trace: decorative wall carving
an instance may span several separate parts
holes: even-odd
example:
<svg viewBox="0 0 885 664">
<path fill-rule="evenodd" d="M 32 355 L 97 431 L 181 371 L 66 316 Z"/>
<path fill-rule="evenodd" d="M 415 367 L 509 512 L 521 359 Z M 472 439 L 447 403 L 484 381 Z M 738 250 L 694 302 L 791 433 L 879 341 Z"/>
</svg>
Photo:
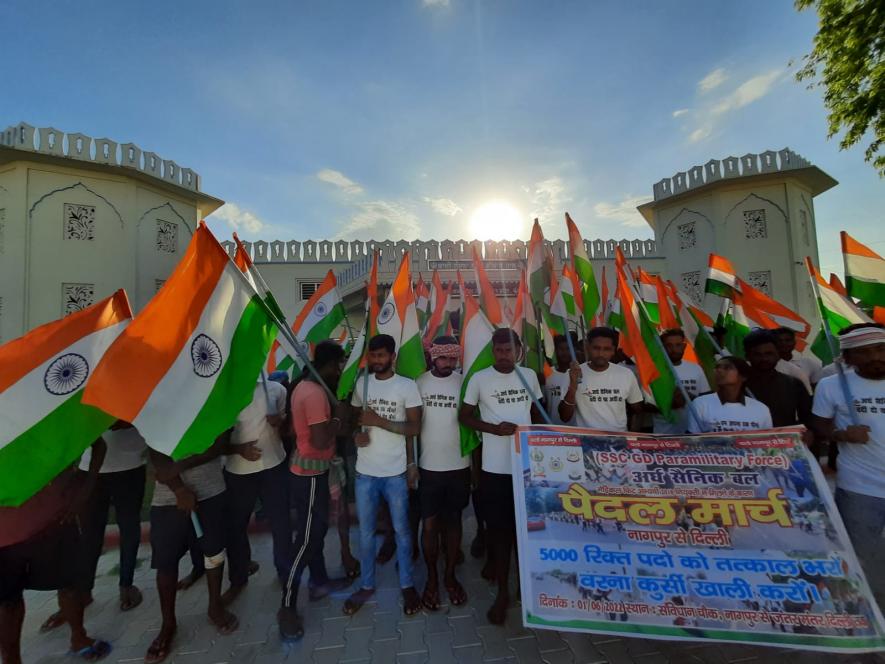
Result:
<svg viewBox="0 0 885 664">
<path fill-rule="evenodd" d="M 687 250 L 696 247 L 696 222 L 692 221 L 678 225 L 679 245 L 680 250 Z"/>
<path fill-rule="evenodd" d="M 703 294 L 701 280 L 701 271 L 686 272 L 681 274 L 681 289 L 693 299 L 695 304 L 701 306 L 703 299 Z"/>
<path fill-rule="evenodd" d="M 749 240 L 763 239 L 767 239 L 767 227 L 766 214 L 764 209 L 756 209 L 754 210 L 745 210 L 743 214 L 745 233 L 745 238 Z"/>
<path fill-rule="evenodd" d="M 178 245 L 178 223 L 158 219 L 156 222 L 157 224 L 156 247 L 158 251 L 168 253 L 176 253 Z"/>
<path fill-rule="evenodd" d="M 94 293 L 95 289 L 94 284 L 86 283 L 62 283 L 62 316 L 68 315 L 94 304 Z"/>
<path fill-rule="evenodd" d="M 771 294 L 771 277 L 772 273 L 769 269 L 764 271 L 752 271 L 748 273 L 748 283 L 759 290 L 770 296 Z"/>
<path fill-rule="evenodd" d="M 63 203 L 63 236 L 65 240 L 93 241 L 95 238 L 95 233 L 94 228 L 96 207 L 91 205 Z"/>
</svg>

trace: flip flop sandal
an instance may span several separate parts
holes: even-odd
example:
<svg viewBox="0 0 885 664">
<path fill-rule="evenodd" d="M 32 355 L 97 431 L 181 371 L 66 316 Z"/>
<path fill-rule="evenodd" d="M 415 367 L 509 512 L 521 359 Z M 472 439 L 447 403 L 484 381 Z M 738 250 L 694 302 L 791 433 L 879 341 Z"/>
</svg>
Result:
<svg viewBox="0 0 885 664">
<path fill-rule="evenodd" d="M 440 607 L 440 598 L 438 589 L 435 591 L 431 591 L 426 587 L 421 598 L 421 602 L 425 608 L 431 611 L 437 611 Z"/>
<path fill-rule="evenodd" d="M 141 604 L 143 600 L 143 596 L 139 589 L 133 586 L 130 590 L 125 598 L 121 598 L 120 605 L 120 610 L 124 612 L 132 610 Z"/>
<path fill-rule="evenodd" d="M 455 606 L 460 606 L 466 603 L 468 598 L 466 592 L 461 584 L 456 582 L 456 584 L 452 586 L 446 586 L 446 588 L 451 604 Z"/>
<path fill-rule="evenodd" d="M 98 661 L 103 659 L 111 653 L 112 647 L 110 643 L 100 640 L 95 640 L 93 644 L 77 651 L 71 651 L 71 654 L 86 661 Z"/>
<path fill-rule="evenodd" d="M 65 619 L 61 617 L 61 611 L 57 611 L 47 618 L 40 627 L 40 633 L 44 634 L 60 627 L 65 624 Z"/>
<path fill-rule="evenodd" d="M 362 608 L 362 607 L 372 596 L 375 592 L 363 589 L 362 589 L 351 595 L 344 603 L 343 608 L 343 613 L 348 616 L 353 615 Z"/>
<path fill-rule="evenodd" d="M 219 625 L 210 618 L 209 621 L 217 630 L 220 635 L 225 636 L 234 632 L 239 627 L 239 621 L 236 615 L 229 613 L 227 618 L 223 624 Z"/>
<path fill-rule="evenodd" d="M 414 588 L 407 588 L 409 589 L 404 589 L 402 593 L 404 602 L 403 605 L 403 611 L 405 615 L 410 616 L 414 615 L 420 612 L 422 607 L 421 599 Z"/>
<path fill-rule="evenodd" d="M 171 652 L 171 647 L 175 636 L 174 632 L 168 639 L 161 640 L 159 634 L 153 641 L 146 652 L 144 659 L 145 664 L 158 664 L 166 660 Z"/>
</svg>

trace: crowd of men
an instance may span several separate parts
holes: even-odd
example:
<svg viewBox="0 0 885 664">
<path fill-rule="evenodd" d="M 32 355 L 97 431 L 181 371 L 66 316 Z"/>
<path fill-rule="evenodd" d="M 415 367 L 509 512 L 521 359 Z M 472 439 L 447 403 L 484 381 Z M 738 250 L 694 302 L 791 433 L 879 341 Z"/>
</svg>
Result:
<svg viewBox="0 0 885 664">
<path fill-rule="evenodd" d="M 358 380 L 349 404 L 332 399 L 346 357 L 335 341 L 320 342 L 314 350 L 313 368 L 290 386 L 287 375 L 258 381 L 252 402 L 206 452 L 177 461 L 149 449 L 133 426 L 118 421 L 79 462 L 20 508 L 0 508 L 0 652 L 4 664 L 19 663 L 25 589 L 58 590 L 59 610 L 40 629 L 69 625 L 72 652 L 89 662 L 103 659 L 111 644 L 88 636 L 83 623 L 84 609 L 89 603 L 111 505 L 120 530 L 120 611 L 133 610 L 143 599 L 133 583 L 148 458 L 155 478 L 150 511 L 150 542 L 162 617 L 161 629 L 144 656 L 147 663 L 162 662 L 172 651 L 177 625 L 176 594 L 205 574 L 209 618 L 222 635 L 236 630 L 239 621 L 231 609 L 257 566 L 251 559 L 248 528 L 259 500 L 273 537 L 273 559 L 281 590 L 278 626 L 283 639 L 298 640 L 305 632 L 297 598 L 304 569 L 309 570 L 308 602 L 357 584 L 342 608 L 350 616 L 372 598 L 376 588 L 375 568 L 396 556 L 405 615 L 440 609 L 444 590 L 452 606 L 469 601 L 456 573 L 462 554 L 462 512 L 472 500 L 478 526 L 470 554 L 486 559 L 482 576 L 497 584 L 497 595 L 486 615 L 492 624 L 503 625 L 511 599 L 510 566 L 517 532 L 510 455 L 517 426 L 548 421 L 609 431 L 651 431 L 662 434 L 736 431 L 805 424 L 807 442 L 822 450 L 832 443 L 838 448 L 836 503 L 879 602 L 885 598 L 882 534 L 885 527 L 885 328 L 865 323 L 842 331 L 840 364 L 827 367 L 796 351 L 792 330 L 752 331 L 743 342 L 746 359 L 724 355 L 716 363 L 713 387 L 700 366 L 685 359 L 686 341 L 682 330 L 665 330 L 660 338 L 680 384 L 673 397 L 674 413 L 665 419 L 641 388 L 631 363 L 619 353 L 617 331 L 597 326 L 582 340 L 574 334 L 555 338 L 555 366 L 547 379 L 519 365 L 523 352 L 520 337 L 510 328 L 497 329 L 492 336 L 493 365 L 472 375 L 465 388 L 458 367 L 462 350 L 453 337 L 439 337 L 428 349 L 428 371 L 415 381 L 395 373 L 395 339 L 379 334 L 368 342 L 368 376 Z M 324 555 L 324 541 L 335 514 L 345 576 L 330 578 Z M 462 456 L 459 427 L 474 431 L 482 441 L 471 457 Z M 349 539 L 351 501 L 359 521 L 359 553 L 353 555 Z M 428 570 L 422 592 L 415 587 L 414 564 L 421 551 Z M 179 581 L 179 562 L 189 551 L 194 569 Z M 375 536 L 379 530 L 385 534 L 379 550 Z"/>
</svg>

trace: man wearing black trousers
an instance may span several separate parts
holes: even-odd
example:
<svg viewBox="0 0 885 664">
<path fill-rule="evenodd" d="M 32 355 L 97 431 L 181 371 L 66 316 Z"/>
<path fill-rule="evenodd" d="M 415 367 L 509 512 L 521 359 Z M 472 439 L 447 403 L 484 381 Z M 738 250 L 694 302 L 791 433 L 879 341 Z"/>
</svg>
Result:
<svg viewBox="0 0 885 664">
<path fill-rule="evenodd" d="M 245 587 L 250 571 L 251 551 L 247 531 L 249 522 L 259 497 L 271 526 L 275 569 L 280 582 L 284 582 L 291 566 L 291 531 L 289 515 L 288 473 L 282 440 L 278 428 L 285 414 L 286 400 L 286 389 L 279 383 L 267 380 L 262 375 L 256 384 L 252 401 L 239 415 L 232 435 L 224 472 L 228 515 L 228 543 L 227 547 L 230 585 L 223 598 L 226 604 L 232 602 Z"/>
</svg>

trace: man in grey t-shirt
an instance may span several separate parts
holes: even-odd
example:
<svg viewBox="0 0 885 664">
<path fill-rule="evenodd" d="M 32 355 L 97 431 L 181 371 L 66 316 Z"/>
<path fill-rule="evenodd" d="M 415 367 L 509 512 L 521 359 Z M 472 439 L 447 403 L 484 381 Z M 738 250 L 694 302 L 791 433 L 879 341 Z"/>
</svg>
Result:
<svg viewBox="0 0 885 664">
<path fill-rule="evenodd" d="M 158 591 L 162 615 L 160 632 L 151 644 L 145 656 L 145 663 L 160 662 L 168 658 L 177 627 L 175 607 L 179 561 L 193 541 L 197 540 L 204 557 L 209 598 L 208 611 L 209 619 L 222 635 L 232 633 L 238 626 L 238 618 L 224 608 L 221 598 L 225 556 L 225 487 L 220 456 L 229 448 L 231 429 L 219 436 L 211 447 L 202 453 L 176 462 L 151 448 L 150 455 L 157 478 L 152 501 L 150 518 L 151 524 L 152 568 L 156 569 Z M 195 532 L 191 514 L 196 515 L 202 533 Z"/>
</svg>

